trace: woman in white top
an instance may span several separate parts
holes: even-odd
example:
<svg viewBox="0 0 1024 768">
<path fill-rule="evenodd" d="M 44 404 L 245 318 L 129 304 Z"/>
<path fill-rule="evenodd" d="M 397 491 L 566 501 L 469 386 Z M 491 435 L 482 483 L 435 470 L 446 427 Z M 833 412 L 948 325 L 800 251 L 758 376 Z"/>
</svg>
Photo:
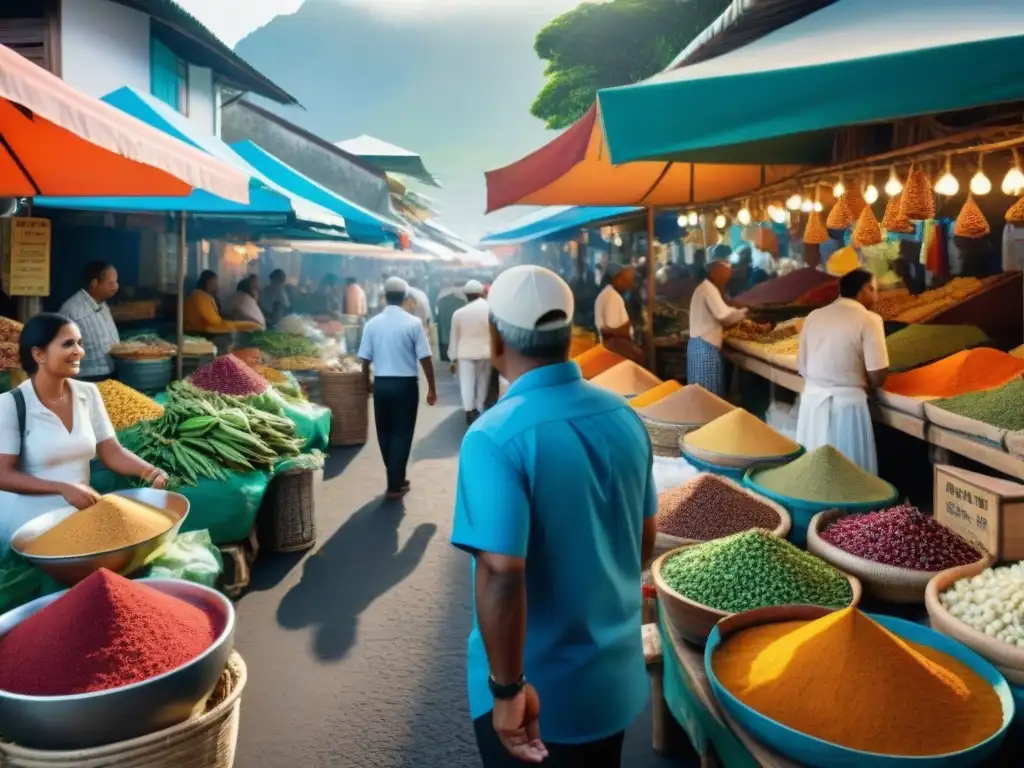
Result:
<svg viewBox="0 0 1024 768">
<path fill-rule="evenodd" d="M 267 325 L 265 316 L 259 304 L 259 290 L 258 277 L 251 275 L 239 282 L 236 292 L 230 300 L 225 313 L 226 318 L 235 321 L 245 321 L 255 323 L 261 330 L 265 330 Z"/>
<path fill-rule="evenodd" d="M 98 501 L 99 495 L 90 486 L 90 461 L 97 456 L 109 470 L 125 476 L 138 477 L 154 488 L 166 488 L 167 474 L 120 447 L 98 389 L 92 384 L 76 381 L 84 354 L 80 330 L 69 318 L 58 314 L 39 314 L 28 321 L 20 335 L 20 362 L 31 377 L 14 391 L 0 396 L 0 554 L 6 553 L 15 530 L 31 519 L 68 505 L 83 509 Z M 20 423 L 17 391 L 24 402 L 24 429 Z"/>
</svg>

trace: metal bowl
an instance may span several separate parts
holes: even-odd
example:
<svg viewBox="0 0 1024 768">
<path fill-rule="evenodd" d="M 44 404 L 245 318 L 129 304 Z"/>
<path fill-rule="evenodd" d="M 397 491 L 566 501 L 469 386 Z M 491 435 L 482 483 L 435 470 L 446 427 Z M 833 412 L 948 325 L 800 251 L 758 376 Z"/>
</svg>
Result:
<svg viewBox="0 0 1024 768">
<path fill-rule="evenodd" d="M 20 695 L 0 690 L 0 730 L 6 740 L 28 747 L 51 750 L 82 749 L 119 742 L 159 731 L 187 720 L 209 697 L 225 667 L 233 648 L 235 621 L 234 607 L 228 598 L 213 589 L 190 582 L 170 579 L 141 579 L 140 583 L 199 607 L 221 620 L 223 629 L 212 645 L 201 655 L 184 665 L 153 678 L 119 688 L 76 695 L 45 697 Z M 38 599 L 0 616 L 0 636 L 66 593 L 62 592 Z"/>
<path fill-rule="evenodd" d="M 141 568 L 152 553 L 177 536 L 190 508 L 189 499 L 177 493 L 147 488 L 120 491 L 113 494 L 140 502 L 163 511 L 174 520 L 170 528 L 162 534 L 131 546 L 78 556 L 43 556 L 26 553 L 24 548 L 28 543 L 78 510 L 73 507 L 61 508 L 35 518 L 18 528 L 11 541 L 11 548 L 37 568 L 62 583 L 72 586 L 103 567 L 126 577 Z"/>
</svg>

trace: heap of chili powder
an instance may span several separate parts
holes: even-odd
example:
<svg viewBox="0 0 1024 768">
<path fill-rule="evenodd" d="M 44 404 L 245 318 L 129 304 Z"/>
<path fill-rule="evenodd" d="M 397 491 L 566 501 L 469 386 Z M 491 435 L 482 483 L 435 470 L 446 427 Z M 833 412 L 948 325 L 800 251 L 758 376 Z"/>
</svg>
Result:
<svg viewBox="0 0 1024 768">
<path fill-rule="evenodd" d="M 201 389 L 227 395 L 242 396 L 260 395 L 270 386 L 264 378 L 234 355 L 224 355 L 201 367 L 191 377 L 192 384 Z"/>
<path fill-rule="evenodd" d="M 217 619 L 191 604 L 102 568 L 0 638 L 0 689 L 13 693 L 36 696 L 60 696 L 107 690 L 152 678 L 186 664 L 208 649 L 222 630 Z"/>
</svg>

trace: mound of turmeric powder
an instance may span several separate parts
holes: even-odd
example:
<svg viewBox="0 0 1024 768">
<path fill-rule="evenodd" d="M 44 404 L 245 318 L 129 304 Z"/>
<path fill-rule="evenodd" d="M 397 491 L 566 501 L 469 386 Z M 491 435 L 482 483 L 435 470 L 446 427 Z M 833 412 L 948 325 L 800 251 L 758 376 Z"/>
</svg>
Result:
<svg viewBox="0 0 1024 768">
<path fill-rule="evenodd" d="M 751 627 L 728 637 L 712 656 L 712 667 L 719 682 L 743 703 L 767 717 L 800 732 L 840 746 L 882 755 L 915 756 L 941 755 L 973 747 L 996 733 L 1002 725 L 1002 703 L 992 686 L 971 669 L 941 651 L 905 641 L 851 606 L 813 621 L 790 621 Z"/>
<path fill-rule="evenodd" d="M 114 494 L 102 496 L 96 504 L 73 513 L 28 543 L 24 548 L 26 554 L 44 557 L 74 557 L 118 549 L 135 545 L 166 532 L 175 523 L 170 516 L 151 506 Z"/>
</svg>

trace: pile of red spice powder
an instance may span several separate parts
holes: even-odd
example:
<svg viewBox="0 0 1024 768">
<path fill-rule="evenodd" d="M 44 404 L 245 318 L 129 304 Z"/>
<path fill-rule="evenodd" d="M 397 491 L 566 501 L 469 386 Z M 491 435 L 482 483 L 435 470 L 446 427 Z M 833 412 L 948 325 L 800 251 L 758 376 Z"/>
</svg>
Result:
<svg viewBox="0 0 1024 768">
<path fill-rule="evenodd" d="M 934 572 L 975 562 L 981 557 L 978 551 L 960 536 L 909 504 L 904 504 L 886 510 L 864 514 L 853 514 L 839 518 L 821 532 L 820 537 L 828 543 L 856 556 L 882 564 L 920 571 Z"/>
<path fill-rule="evenodd" d="M 245 396 L 258 395 L 266 391 L 270 385 L 264 378 L 234 355 L 226 355 L 217 358 L 210 363 L 198 369 L 191 377 L 192 384 L 201 389 L 227 395 Z"/>
<path fill-rule="evenodd" d="M 143 681 L 182 666 L 208 649 L 222 630 L 219 620 L 193 605 L 102 568 L 0 638 L 0 690 L 31 696 L 60 696 L 106 690 Z"/>
</svg>

